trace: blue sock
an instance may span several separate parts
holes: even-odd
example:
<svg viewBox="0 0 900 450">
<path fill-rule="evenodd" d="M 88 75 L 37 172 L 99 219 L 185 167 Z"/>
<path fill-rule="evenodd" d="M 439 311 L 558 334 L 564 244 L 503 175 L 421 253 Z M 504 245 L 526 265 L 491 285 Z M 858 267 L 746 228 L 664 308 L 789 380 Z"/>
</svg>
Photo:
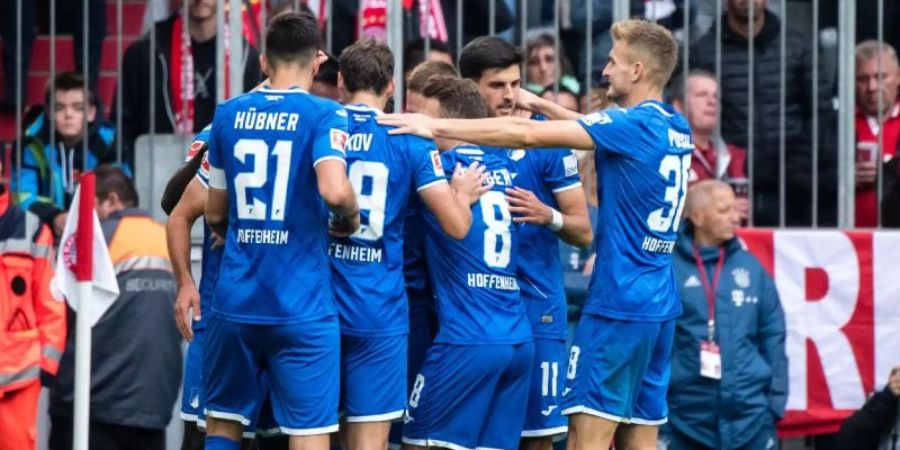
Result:
<svg viewBox="0 0 900 450">
<path fill-rule="evenodd" d="M 224 437 L 220 436 L 207 436 L 205 439 L 205 450 L 240 450 L 241 441 L 234 441 Z"/>
</svg>

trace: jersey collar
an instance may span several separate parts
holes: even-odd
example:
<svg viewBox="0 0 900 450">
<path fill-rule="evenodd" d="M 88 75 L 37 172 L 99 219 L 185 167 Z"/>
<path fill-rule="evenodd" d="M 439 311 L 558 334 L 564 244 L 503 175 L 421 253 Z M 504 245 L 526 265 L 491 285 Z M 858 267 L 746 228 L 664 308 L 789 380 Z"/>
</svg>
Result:
<svg viewBox="0 0 900 450">
<path fill-rule="evenodd" d="M 301 93 L 306 94 L 308 92 L 298 86 L 295 86 L 288 89 L 273 89 L 268 86 L 261 86 L 256 92 L 273 93 L 280 94 Z"/>
<path fill-rule="evenodd" d="M 356 112 L 368 112 L 376 114 L 380 114 L 382 112 L 376 108 L 367 105 L 361 104 L 351 104 L 343 106 L 347 109 Z"/>
</svg>

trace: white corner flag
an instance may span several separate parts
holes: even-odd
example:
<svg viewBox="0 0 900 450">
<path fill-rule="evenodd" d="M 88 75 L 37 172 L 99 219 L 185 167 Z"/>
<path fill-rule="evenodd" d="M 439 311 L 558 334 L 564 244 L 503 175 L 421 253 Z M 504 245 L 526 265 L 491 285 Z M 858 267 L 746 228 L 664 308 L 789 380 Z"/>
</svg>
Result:
<svg viewBox="0 0 900 450">
<path fill-rule="evenodd" d="M 57 298 L 64 298 L 73 309 L 78 313 L 80 303 L 87 301 L 89 312 L 78 314 L 83 318 L 87 318 L 91 328 L 95 325 L 118 297 L 119 293 L 118 283 L 99 220 L 93 206 L 93 197 L 81 208 L 81 193 L 82 185 L 79 186 L 68 214 L 56 263 L 55 274 L 51 284 L 52 294 Z M 79 271 L 83 271 L 82 265 L 89 265 L 88 280 L 92 284 L 89 299 L 78 299 Z M 92 214 L 93 227 L 90 234 L 78 233 L 79 216 L 83 214 Z M 92 241 L 92 253 L 88 259 L 77 255 L 77 248 L 86 248 L 85 243 L 76 244 L 80 236 L 92 236 L 87 238 Z M 82 219 L 82 223 L 89 223 Z"/>
</svg>

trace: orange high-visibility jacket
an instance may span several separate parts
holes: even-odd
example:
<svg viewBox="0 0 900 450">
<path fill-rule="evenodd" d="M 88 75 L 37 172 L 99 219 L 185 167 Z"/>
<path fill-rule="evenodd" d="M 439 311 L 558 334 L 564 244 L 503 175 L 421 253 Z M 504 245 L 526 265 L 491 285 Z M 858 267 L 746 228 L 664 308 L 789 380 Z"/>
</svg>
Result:
<svg viewBox="0 0 900 450">
<path fill-rule="evenodd" d="M 37 216 L 10 203 L 10 194 L 7 187 L 0 185 L 0 244 L 0 396 L 39 380 L 41 369 L 51 374 L 56 374 L 66 339 L 66 308 L 63 302 L 54 298 L 50 292 L 50 282 L 53 275 L 52 257 L 53 251 L 53 237 L 48 227 L 42 224 Z"/>
</svg>

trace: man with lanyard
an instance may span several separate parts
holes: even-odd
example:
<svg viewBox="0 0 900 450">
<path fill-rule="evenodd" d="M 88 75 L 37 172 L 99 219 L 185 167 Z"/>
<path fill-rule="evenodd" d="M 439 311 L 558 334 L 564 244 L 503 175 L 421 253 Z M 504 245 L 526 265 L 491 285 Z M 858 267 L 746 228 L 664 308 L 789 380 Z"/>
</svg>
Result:
<svg viewBox="0 0 900 450">
<path fill-rule="evenodd" d="M 730 186 L 718 180 L 704 180 L 693 186 L 688 193 L 687 223 L 675 249 L 674 262 L 677 284 L 680 290 L 684 312 L 677 320 L 672 360 L 672 377 L 668 396 L 670 422 L 662 428 L 660 440 L 669 450 L 688 449 L 768 449 L 776 446 L 775 423 L 783 415 L 787 396 L 787 366 L 784 317 L 773 280 L 755 257 L 744 249 L 735 234 L 738 222 L 735 197 Z"/>
</svg>

